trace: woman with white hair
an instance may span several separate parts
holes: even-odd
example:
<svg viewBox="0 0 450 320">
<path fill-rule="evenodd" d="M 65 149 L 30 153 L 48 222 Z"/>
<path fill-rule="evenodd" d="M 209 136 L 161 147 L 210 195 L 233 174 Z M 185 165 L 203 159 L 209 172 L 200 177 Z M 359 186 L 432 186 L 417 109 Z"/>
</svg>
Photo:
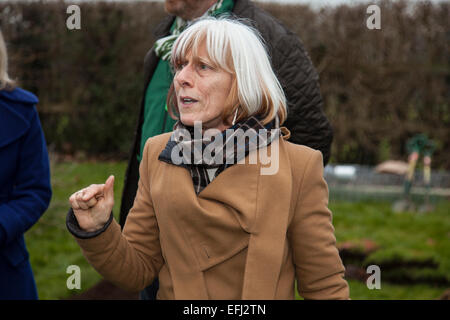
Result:
<svg viewBox="0 0 450 320">
<path fill-rule="evenodd" d="M 336 247 L 331 213 L 327 207 L 328 191 L 324 178 L 321 152 L 287 142 L 290 133 L 280 126 L 286 118 L 286 103 L 283 91 L 272 69 L 263 43 L 255 30 L 238 21 L 208 18 L 196 22 L 184 31 L 175 42 L 171 53 L 175 76 L 167 101 L 172 116 L 178 119 L 173 132 L 150 138 L 146 143 L 141 163 L 138 192 L 122 233 L 112 214 L 114 177 L 110 176 L 104 184 L 92 185 L 72 194 L 70 198 L 71 208 L 67 216 L 67 227 L 75 237 L 89 262 L 108 280 L 125 289 L 139 291 L 149 285 L 155 277 L 159 277 L 158 299 L 295 299 L 295 281 L 299 292 L 305 299 L 349 299 L 348 283 L 343 279 L 344 269 Z"/>
<path fill-rule="evenodd" d="M 0 31 L 0 300 L 11 299 L 38 299 L 36 287 L 24 239 L 24 233 L 35 224 L 48 207 L 51 196 L 49 161 L 45 140 L 35 105 L 39 102 L 35 95 L 16 86 L 14 82 L 8 75 L 8 63 L 6 46 Z"/>
</svg>

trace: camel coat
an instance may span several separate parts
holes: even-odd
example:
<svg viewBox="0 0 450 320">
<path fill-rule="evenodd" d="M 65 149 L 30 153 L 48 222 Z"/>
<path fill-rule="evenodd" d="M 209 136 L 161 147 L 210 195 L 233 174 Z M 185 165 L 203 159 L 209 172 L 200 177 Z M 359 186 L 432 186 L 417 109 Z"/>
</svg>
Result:
<svg viewBox="0 0 450 320">
<path fill-rule="evenodd" d="M 306 299 L 349 299 L 348 283 L 343 278 L 345 269 L 337 251 L 331 212 L 328 208 L 328 189 L 323 176 L 323 162 L 321 153 L 307 147 L 293 144 L 282 139 L 275 141 L 265 150 L 272 159 L 272 174 L 261 174 L 264 169 L 269 170 L 262 157 L 258 157 L 256 162 L 249 163 L 250 154 L 246 159 L 246 163 L 233 165 L 225 170 L 196 196 L 190 174 L 185 168 L 157 160 L 170 137 L 167 133 L 149 139 L 145 146 L 140 168 L 140 177 L 137 194 L 122 233 L 119 224 L 113 220 L 106 230 L 96 237 L 88 239 L 76 238 L 85 256 L 98 272 L 108 280 L 125 289 L 132 291 L 140 291 L 150 284 L 155 276 L 159 276 L 160 286 L 157 299 L 295 299 L 294 285 L 297 279 L 299 294 Z"/>
</svg>

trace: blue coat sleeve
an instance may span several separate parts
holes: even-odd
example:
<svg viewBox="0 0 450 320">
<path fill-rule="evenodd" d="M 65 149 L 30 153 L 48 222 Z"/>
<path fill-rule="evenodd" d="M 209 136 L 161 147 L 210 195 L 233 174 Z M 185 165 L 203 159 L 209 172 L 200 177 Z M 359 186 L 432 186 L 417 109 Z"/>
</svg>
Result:
<svg viewBox="0 0 450 320">
<path fill-rule="evenodd" d="M 36 109 L 34 109 L 33 115 L 30 121 L 30 127 L 26 134 L 20 140 L 21 145 L 18 160 L 18 168 L 15 177 L 14 186 L 11 194 L 7 202 L 0 204 L 0 249 L 24 233 L 35 224 L 48 207 L 52 194 L 50 182 L 50 176 L 49 159 L 44 136 Z"/>
</svg>

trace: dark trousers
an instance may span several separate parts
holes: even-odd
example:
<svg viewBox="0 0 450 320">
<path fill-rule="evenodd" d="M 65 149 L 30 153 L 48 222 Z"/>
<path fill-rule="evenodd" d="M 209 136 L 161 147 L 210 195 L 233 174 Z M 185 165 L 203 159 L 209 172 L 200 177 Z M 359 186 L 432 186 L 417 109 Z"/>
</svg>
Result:
<svg viewBox="0 0 450 320">
<path fill-rule="evenodd" d="M 140 293 L 140 299 L 143 300 L 156 300 L 157 293 L 159 288 L 159 281 L 156 277 L 152 284 L 147 287 L 142 291 Z"/>
</svg>

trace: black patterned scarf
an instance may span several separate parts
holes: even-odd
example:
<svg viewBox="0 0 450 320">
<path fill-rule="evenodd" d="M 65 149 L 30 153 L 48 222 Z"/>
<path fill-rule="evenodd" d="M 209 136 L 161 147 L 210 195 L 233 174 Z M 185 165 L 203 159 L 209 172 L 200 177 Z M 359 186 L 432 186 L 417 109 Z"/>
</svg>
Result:
<svg viewBox="0 0 450 320">
<path fill-rule="evenodd" d="M 213 130 L 207 130 L 202 134 L 201 126 L 196 126 L 192 127 L 184 126 L 179 120 L 174 127 L 174 131 L 164 150 L 160 154 L 158 159 L 167 163 L 181 166 L 189 170 L 192 178 L 195 192 L 198 194 L 213 180 L 208 177 L 208 169 L 215 169 L 214 177 L 216 177 L 227 168 L 235 164 L 247 156 L 251 151 L 266 147 L 273 141 L 279 138 L 280 134 L 280 130 L 275 120 L 265 125 L 258 118 L 253 116 L 242 122 L 237 123 L 231 127 L 221 132 L 217 129 Z"/>
</svg>

